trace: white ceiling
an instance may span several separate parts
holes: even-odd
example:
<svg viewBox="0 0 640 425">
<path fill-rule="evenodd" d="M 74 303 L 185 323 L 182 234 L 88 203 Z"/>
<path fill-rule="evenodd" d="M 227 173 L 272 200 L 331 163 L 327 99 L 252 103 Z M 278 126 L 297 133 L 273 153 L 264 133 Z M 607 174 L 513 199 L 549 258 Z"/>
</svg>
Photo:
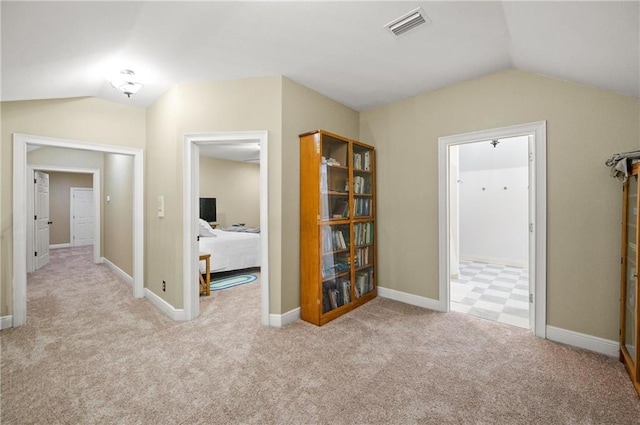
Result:
<svg viewBox="0 0 640 425">
<path fill-rule="evenodd" d="M 514 68 L 586 84 L 634 96 L 640 96 L 640 2 L 316 2 L 1 2 L 1 100 L 18 100 L 93 96 L 146 108 L 176 83 L 283 75 L 359 111 L 508 68 Z M 110 86 L 104 76 L 124 68 L 133 69 L 144 81 L 145 87 L 129 100 Z M 432 22 L 396 38 L 382 26 L 420 5 Z"/>
<path fill-rule="evenodd" d="M 235 140 L 227 142 L 217 142 L 209 144 L 204 144 L 199 146 L 199 155 L 202 156 L 226 160 L 227 160 L 260 164 L 260 139 L 255 140 Z"/>
<path fill-rule="evenodd" d="M 490 140 L 483 141 L 458 145 L 459 159 L 459 173 L 489 170 L 496 170 L 510 168 L 519 168 L 528 167 L 529 163 L 528 158 L 528 136 L 519 136 L 510 138 L 496 139 L 499 142 L 494 146 Z"/>
<path fill-rule="evenodd" d="M 503 69 L 514 68 L 578 82 L 629 95 L 640 96 L 640 2 L 225 2 L 1 2 L 1 97 L 2 101 L 92 96 L 146 108 L 176 83 L 283 75 L 355 109 L 361 111 Z M 201 155 L 243 161 L 256 160 L 260 151 L 251 144 L 202 146 Z M 397 38 L 382 26 L 417 7 L 422 7 L 431 22 Z M 135 70 L 146 86 L 130 99 L 113 89 L 105 77 L 126 68 Z"/>
</svg>

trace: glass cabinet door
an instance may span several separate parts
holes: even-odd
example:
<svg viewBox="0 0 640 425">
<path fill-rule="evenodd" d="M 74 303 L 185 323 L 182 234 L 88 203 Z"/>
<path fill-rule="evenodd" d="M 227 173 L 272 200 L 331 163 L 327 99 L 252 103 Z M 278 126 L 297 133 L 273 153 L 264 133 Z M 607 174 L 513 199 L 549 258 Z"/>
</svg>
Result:
<svg viewBox="0 0 640 425">
<path fill-rule="evenodd" d="M 623 346 L 629 355 L 632 365 L 635 365 L 637 349 L 636 331 L 637 275 L 637 236 L 638 210 L 638 176 L 634 175 L 629 178 L 628 182 L 626 220 L 626 281 L 624 285 L 623 292 L 624 299 L 622 309 L 624 327 L 623 340 Z"/>
<path fill-rule="evenodd" d="M 357 145 L 353 145 L 353 190 L 354 204 L 353 208 L 354 217 L 368 217 L 373 215 L 373 159 L 373 150 Z"/>
<path fill-rule="evenodd" d="M 350 228 L 349 224 L 341 224 L 339 225 L 326 225 L 321 228 L 322 236 L 321 240 L 322 248 L 321 262 L 322 284 L 322 310 L 323 314 L 347 304 L 351 303 L 351 286 L 350 277 L 351 273 L 350 252 L 351 248 L 349 236 L 350 236 Z"/>
<path fill-rule="evenodd" d="M 374 273 L 374 224 L 373 221 L 354 223 L 354 247 L 355 251 L 354 256 L 355 278 L 355 295 L 356 299 L 371 292 L 375 288 Z"/>
<path fill-rule="evenodd" d="M 322 140 L 322 155 L 320 167 L 320 190 L 321 216 L 322 220 L 333 220 L 346 219 L 350 217 L 349 200 L 349 170 L 347 161 L 348 155 L 348 143 L 325 135 Z"/>
</svg>

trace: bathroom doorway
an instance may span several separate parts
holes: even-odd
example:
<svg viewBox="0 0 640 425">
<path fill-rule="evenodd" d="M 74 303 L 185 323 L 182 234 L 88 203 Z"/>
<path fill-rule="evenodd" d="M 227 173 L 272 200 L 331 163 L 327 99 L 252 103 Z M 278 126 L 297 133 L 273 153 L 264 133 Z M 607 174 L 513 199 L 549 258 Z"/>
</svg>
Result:
<svg viewBox="0 0 640 425">
<path fill-rule="evenodd" d="M 528 261 L 529 213 L 529 160 L 529 135 L 480 141 L 450 147 L 451 193 L 450 217 L 452 249 L 450 273 L 450 310 L 482 318 L 529 329 L 529 265 Z"/>
<path fill-rule="evenodd" d="M 485 149 L 497 151 L 505 140 L 518 137 L 525 137 L 527 141 L 528 187 L 526 192 L 528 197 L 527 226 L 527 270 L 518 271 L 507 268 L 518 281 L 527 282 L 528 290 L 527 296 L 529 318 L 528 328 L 537 336 L 546 338 L 546 121 L 531 123 L 455 135 L 440 137 L 438 149 L 439 167 L 438 175 L 439 195 L 439 309 L 444 312 L 450 311 L 452 297 L 451 278 L 461 277 L 460 256 L 467 253 L 460 251 L 460 241 L 459 184 L 460 176 L 458 155 L 460 146 L 483 142 Z M 476 271 L 467 271 L 466 278 L 480 274 L 481 279 L 487 276 L 513 280 L 513 277 L 505 277 L 503 271 L 507 266 L 498 271 L 482 266 L 483 273 L 479 273 L 480 267 L 476 265 Z M 491 183 L 495 196 L 506 196 L 509 192 L 510 184 L 501 184 L 495 181 Z M 489 204 L 495 202 L 486 197 L 489 186 L 485 183 L 476 194 L 479 200 Z M 482 220 L 476 221 L 476 230 L 470 234 L 476 238 L 487 226 Z M 502 239 L 502 245 L 508 245 L 509 235 Z M 485 254 L 484 262 L 488 265 L 491 255 Z M 464 299 L 455 294 L 454 303 Z M 514 297 L 514 301 L 524 301 L 522 297 Z M 515 295 L 526 295 L 517 290 Z M 477 182 L 473 176 L 468 181 Z M 479 282 L 491 286 L 491 282 Z M 489 236 L 494 240 L 501 239 Z"/>
</svg>

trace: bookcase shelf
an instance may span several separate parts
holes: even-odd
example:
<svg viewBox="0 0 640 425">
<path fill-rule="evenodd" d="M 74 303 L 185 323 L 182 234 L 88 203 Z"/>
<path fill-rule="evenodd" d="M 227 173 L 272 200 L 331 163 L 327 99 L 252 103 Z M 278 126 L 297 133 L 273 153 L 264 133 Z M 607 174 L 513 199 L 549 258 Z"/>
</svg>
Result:
<svg viewBox="0 0 640 425">
<path fill-rule="evenodd" d="M 376 269 L 375 196 L 375 149 L 369 145 L 321 130 L 300 134 L 301 254 L 301 319 L 320 326 L 352 310 L 377 296 Z"/>
</svg>

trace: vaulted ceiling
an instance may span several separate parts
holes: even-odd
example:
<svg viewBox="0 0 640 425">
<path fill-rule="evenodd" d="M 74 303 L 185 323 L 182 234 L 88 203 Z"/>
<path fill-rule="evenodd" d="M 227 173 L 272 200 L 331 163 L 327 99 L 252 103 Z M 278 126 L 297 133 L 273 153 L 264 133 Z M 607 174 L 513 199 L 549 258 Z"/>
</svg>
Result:
<svg viewBox="0 0 640 425">
<path fill-rule="evenodd" d="M 638 1 L 574 2 L 250 2 L 1 2 L 1 95 L 2 101 L 90 96 L 146 107 L 177 83 L 283 75 L 359 111 L 508 68 L 515 68 L 640 97 L 640 9 Z M 129 99 L 112 88 L 105 77 L 124 68 L 133 69 L 145 83 L 144 89 Z M 431 21 L 397 37 L 382 26 L 419 6 Z"/>
</svg>

